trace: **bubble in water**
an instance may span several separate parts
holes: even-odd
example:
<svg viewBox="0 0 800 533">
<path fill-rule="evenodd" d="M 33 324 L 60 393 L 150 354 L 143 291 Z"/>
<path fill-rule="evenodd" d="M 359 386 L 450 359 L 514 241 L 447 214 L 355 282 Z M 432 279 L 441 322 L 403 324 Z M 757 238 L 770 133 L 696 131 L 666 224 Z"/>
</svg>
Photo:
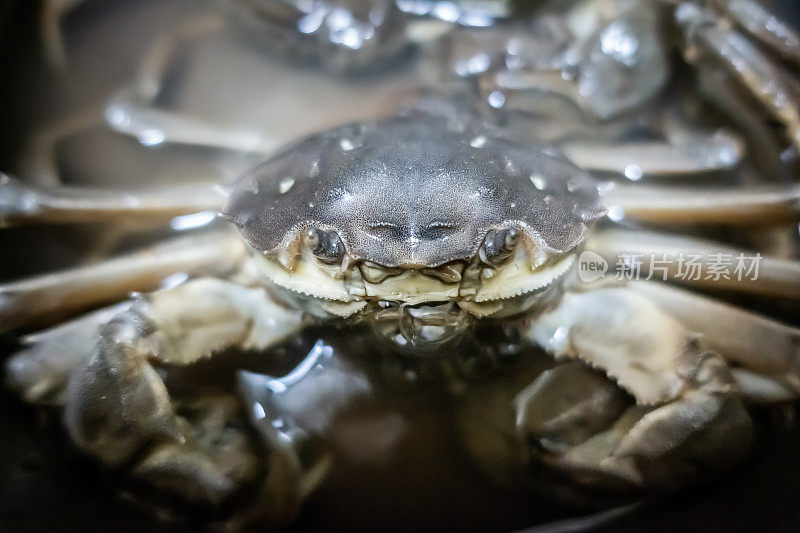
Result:
<svg viewBox="0 0 800 533">
<path fill-rule="evenodd" d="M 549 343 L 551 350 L 557 351 L 562 350 L 568 339 L 569 335 L 569 331 L 568 327 L 564 326 L 559 326 L 554 332 L 550 339 L 549 338 Z"/>
<path fill-rule="evenodd" d="M 457 74 L 464 77 L 482 73 L 488 69 L 491 63 L 491 60 L 488 54 L 484 53 L 479 53 L 465 60 L 457 62 L 454 68 Z"/>
<path fill-rule="evenodd" d="M 309 172 L 309 177 L 314 178 L 316 178 L 319 174 L 319 161 L 317 160 L 312 163 L 312 164 L 311 168 Z"/>
<path fill-rule="evenodd" d="M 487 140 L 486 136 L 482 135 L 480 135 L 475 137 L 470 141 L 470 145 L 474 148 L 481 148 L 485 146 L 487 141 Z"/>
<path fill-rule="evenodd" d="M 621 21 L 616 21 L 608 26 L 601 34 L 600 39 L 601 49 L 603 53 L 612 57 L 617 61 L 631 67 L 637 61 L 640 44 L 635 32 L 631 30 L 630 26 Z"/>
<path fill-rule="evenodd" d="M 608 210 L 607 214 L 608 218 L 614 221 L 619 221 L 623 220 L 625 215 L 623 209 L 619 206 L 611 206 Z"/>
<path fill-rule="evenodd" d="M 533 174 L 535 175 L 530 175 L 530 179 L 534 186 L 539 190 L 544 190 L 546 187 L 546 181 L 542 176 Z"/>
<path fill-rule="evenodd" d="M 217 217 L 216 211 L 209 210 L 175 217 L 170 221 L 170 227 L 175 230 L 185 230 L 200 227 L 208 224 L 214 221 Z"/>
<path fill-rule="evenodd" d="M 514 163 L 511 159 L 507 159 L 505 163 L 505 169 L 506 173 L 513 175 L 516 175 L 517 171 L 516 167 Z"/>
<path fill-rule="evenodd" d="M 279 192 L 282 194 L 287 193 L 292 188 L 295 183 L 295 179 L 290 177 L 283 179 L 279 182 Z"/>
<path fill-rule="evenodd" d="M 643 171 L 638 165 L 634 164 L 628 164 L 624 170 L 624 174 L 629 180 L 633 181 L 637 181 L 641 179 L 643 175 Z"/>
<path fill-rule="evenodd" d="M 448 22 L 453 22 L 457 21 L 461 13 L 461 11 L 455 3 L 451 2 L 440 2 L 435 4 L 434 5 L 432 11 L 436 17 Z"/>
<path fill-rule="evenodd" d="M 502 92 L 498 91 L 493 91 L 488 97 L 488 102 L 490 106 L 496 109 L 502 108 L 506 100 L 505 96 Z"/>
<path fill-rule="evenodd" d="M 161 130 L 155 129 L 148 129 L 143 131 L 139 134 L 138 139 L 141 144 L 145 146 L 156 146 L 163 143 L 165 140 L 165 134 Z"/>
</svg>

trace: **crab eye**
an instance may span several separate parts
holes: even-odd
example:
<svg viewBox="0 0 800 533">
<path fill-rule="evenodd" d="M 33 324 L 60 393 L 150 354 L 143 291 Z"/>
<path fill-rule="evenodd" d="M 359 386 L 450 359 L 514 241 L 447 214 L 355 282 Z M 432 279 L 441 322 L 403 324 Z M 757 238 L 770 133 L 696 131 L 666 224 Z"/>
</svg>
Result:
<svg viewBox="0 0 800 533">
<path fill-rule="evenodd" d="M 306 245 L 318 259 L 329 264 L 340 262 L 344 255 L 344 246 L 337 232 L 333 231 L 327 231 L 316 228 L 309 228 L 304 235 L 304 240 Z"/>
<path fill-rule="evenodd" d="M 498 230 L 492 230 L 487 233 L 479 253 L 482 261 L 491 265 L 498 265 L 508 258 L 512 253 L 519 240 L 519 233 L 517 229 L 513 228 Z"/>
</svg>

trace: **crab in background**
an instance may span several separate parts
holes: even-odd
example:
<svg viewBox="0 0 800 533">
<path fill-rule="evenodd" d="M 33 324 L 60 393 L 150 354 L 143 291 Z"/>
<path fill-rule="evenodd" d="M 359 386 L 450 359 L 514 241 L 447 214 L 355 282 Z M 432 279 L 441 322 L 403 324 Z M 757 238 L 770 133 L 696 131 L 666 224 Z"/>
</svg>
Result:
<svg viewBox="0 0 800 533">
<path fill-rule="evenodd" d="M 800 190 L 786 179 L 797 168 L 797 82 L 785 65 L 797 63 L 796 35 L 753 2 L 667 4 L 580 2 L 498 28 L 452 30 L 428 44 L 432 64 L 441 64 L 439 87 L 456 99 L 423 98 L 399 115 L 331 128 L 281 148 L 261 147 L 270 157 L 225 189 L 210 183 L 156 187 L 144 192 L 32 185 L 4 175 L 0 184 L 0 220 L 4 224 L 156 220 L 221 213 L 236 227 L 197 233 L 132 255 L 0 286 L 2 329 L 27 331 L 68 318 L 63 324 L 22 337 L 20 350 L 7 361 L 8 380 L 27 401 L 62 405 L 70 437 L 83 451 L 126 476 L 146 497 L 221 508 L 234 498 L 249 502 L 229 523 L 235 526 L 262 515 L 273 524 L 287 524 L 337 460 L 390 455 L 405 427 L 402 407 L 376 401 L 396 378 L 402 391 L 414 391 L 418 381 L 440 389 L 460 443 L 494 482 L 515 487 L 535 483 L 538 466 L 575 484 L 611 491 L 672 489 L 732 467 L 748 453 L 753 429 L 746 405 L 792 402 L 800 392 L 800 332 L 795 328 L 713 299 L 653 281 L 580 280 L 578 255 L 586 248 L 611 261 L 625 251 L 671 258 L 663 278 L 680 281 L 675 256 L 697 250 L 706 269 L 713 253 L 740 254 L 746 250 L 707 239 L 708 228 L 747 228 L 738 244 L 762 244 L 770 250 L 756 279 L 694 279 L 704 287 L 796 302 L 800 295 L 800 270 L 784 232 L 762 230 L 766 226 L 797 226 Z M 663 12 L 681 29 L 684 54 L 703 76 L 730 76 L 737 82 L 722 107 L 771 117 L 742 127 L 707 118 L 689 100 L 696 89 L 681 87 L 669 98 L 668 42 L 659 31 Z M 206 142 L 228 149 L 236 135 L 175 126 L 161 114 L 108 115 L 112 127 L 156 119 L 139 131 L 159 131 L 166 144 Z M 335 330 L 353 343 L 335 350 L 321 339 L 302 360 L 285 361 L 280 347 L 312 327 Z M 233 361 L 238 393 L 221 393 L 187 368 L 219 359 Z M 648 178 L 709 178 L 711 185 L 684 187 L 652 185 Z M 237 368 L 240 354 L 253 353 L 271 373 Z M 543 348 L 559 364 L 525 367 L 530 354 Z M 100 306 L 158 286 L 166 277 L 173 286 L 108 307 Z M 368 404 L 374 425 L 351 424 L 353 413 Z M 697 229 L 698 237 L 655 232 L 661 226 Z M 383 56 L 369 54 L 354 61 L 360 67 Z M 774 184 L 757 177 L 771 169 Z M 710 55 L 722 66 L 705 68 Z M 741 187 L 722 187 L 727 176 Z M 292 51 L 295 37 L 280 39 Z M 502 370 L 475 371 L 488 363 Z M 781 57 L 770 60 L 761 47 Z"/>
</svg>

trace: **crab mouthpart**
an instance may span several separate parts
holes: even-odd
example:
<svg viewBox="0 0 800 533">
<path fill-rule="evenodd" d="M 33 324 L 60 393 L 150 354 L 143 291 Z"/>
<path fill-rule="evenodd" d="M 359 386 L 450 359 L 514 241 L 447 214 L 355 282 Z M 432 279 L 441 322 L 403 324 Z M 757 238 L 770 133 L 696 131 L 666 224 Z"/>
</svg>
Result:
<svg viewBox="0 0 800 533">
<path fill-rule="evenodd" d="M 456 301 L 451 300 L 439 302 L 427 302 L 415 305 L 394 301 L 380 301 L 375 304 L 378 308 L 371 315 L 373 326 L 380 335 L 395 344 L 404 348 L 409 347 L 421 350 L 438 347 L 458 337 L 473 321 L 472 315 L 460 307 Z"/>
</svg>

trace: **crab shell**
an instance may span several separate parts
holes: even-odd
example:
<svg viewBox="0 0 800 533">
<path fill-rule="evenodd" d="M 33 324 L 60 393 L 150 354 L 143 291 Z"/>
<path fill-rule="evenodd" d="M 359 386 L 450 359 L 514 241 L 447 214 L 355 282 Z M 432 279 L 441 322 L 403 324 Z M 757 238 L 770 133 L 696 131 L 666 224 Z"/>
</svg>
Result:
<svg viewBox="0 0 800 533">
<path fill-rule="evenodd" d="M 585 237 L 588 223 L 604 214 L 594 181 L 570 163 L 540 149 L 514 143 L 475 128 L 424 115 L 397 116 L 374 122 L 346 125 L 306 138 L 252 170 L 233 185 L 225 215 L 239 227 L 245 242 L 268 259 L 302 255 L 299 245 L 304 230 L 313 227 L 337 231 L 345 247 L 349 263 L 366 262 L 388 268 L 398 267 L 412 271 L 435 268 L 457 261 L 472 261 L 490 229 L 515 228 L 520 232 L 534 267 L 574 249 Z M 311 289 L 303 291 L 313 296 L 351 302 L 346 293 L 320 293 Z M 273 271 L 269 276 L 281 286 L 290 285 L 283 274 Z M 279 261 L 291 271 L 291 261 Z"/>
</svg>

